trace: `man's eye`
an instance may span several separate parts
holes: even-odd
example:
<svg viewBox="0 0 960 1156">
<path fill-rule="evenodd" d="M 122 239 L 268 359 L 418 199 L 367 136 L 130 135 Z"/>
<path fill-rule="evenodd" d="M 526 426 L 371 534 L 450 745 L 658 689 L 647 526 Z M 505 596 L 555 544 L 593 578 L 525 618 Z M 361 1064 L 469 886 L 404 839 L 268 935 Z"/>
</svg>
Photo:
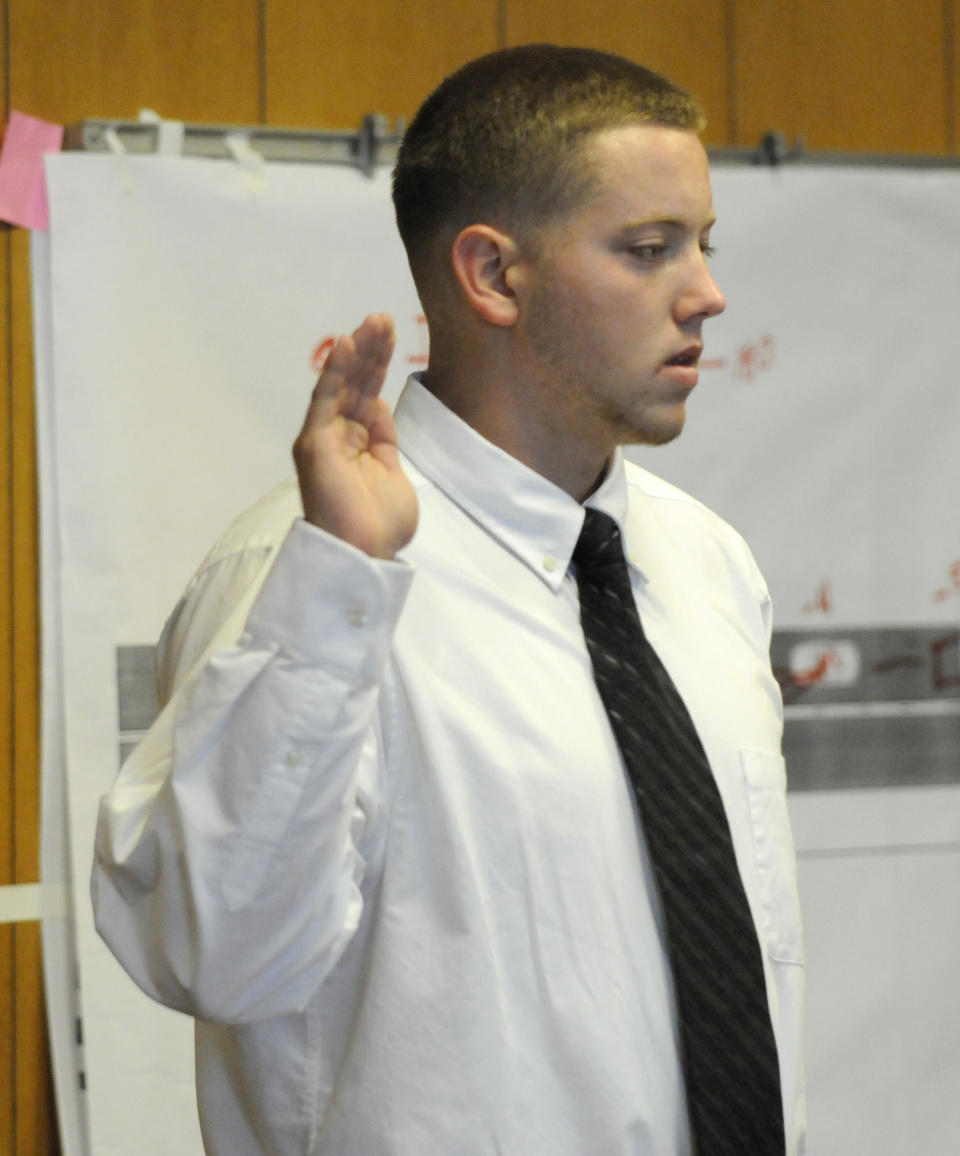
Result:
<svg viewBox="0 0 960 1156">
<path fill-rule="evenodd" d="M 711 258 L 716 255 L 716 248 L 709 243 L 705 242 L 699 246 L 704 257 Z"/>
<path fill-rule="evenodd" d="M 666 251 L 666 245 L 658 242 L 632 246 L 630 251 L 634 256 L 643 261 L 654 261 L 663 256 Z"/>
</svg>

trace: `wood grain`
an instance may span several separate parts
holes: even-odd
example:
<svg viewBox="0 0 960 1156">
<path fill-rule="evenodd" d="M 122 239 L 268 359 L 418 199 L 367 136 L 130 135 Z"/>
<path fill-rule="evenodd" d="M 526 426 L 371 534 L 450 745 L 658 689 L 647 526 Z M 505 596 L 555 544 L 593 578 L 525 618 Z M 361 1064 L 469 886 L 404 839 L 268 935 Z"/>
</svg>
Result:
<svg viewBox="0 0 960 1156">
<path fill-rule="evenodd" d="M 572 0 L 552 0 L 551 4 L 529 4 L 521 0 L 506 0 L 506 35 L 508 45 L 543 42 L 599 48 L 624 55 L 663 74 L 694 93 L 704 105 L 708 116 L 707 143 L 727 143 L 730 131 L 727 101 L 728 80 L 727 5 L 724 0 L 644 0 L 626 5 L 620 0 L 596 0 L 588 4 Z"/>
<path fill-rule="evenodd" d="M 35 414 L 29 233 L 16 229 L 11 235 L 10 268 L 10 404 L 12 437 L 10 459 L 11 527 L 10 534 L 13 617 L 11 635 L 11 651 L 13 674 L 12 754 L 16 777 L 14 815 L 15 883 L 33 883 L 39 879 L 40 764 L 39 727 L 39 580 Z"/>
<path fill-rule="evenodd" d="M 11 509 L 11 396 L 9 376 L 9 269 L 10 227 L 0 224 L 0 512 L 0 885 L 13 884 L 15 871 L 15 794 L 13 752 L 12 570 Z M 16 970 L 14 963 L 14 926 L 0 924 L 0 1152 L 15 1152 L 15 1047 Z"/>
<path fill-rule="evenodd" d="M 338 4 L 306 4 L 301 0 L 267 0 L 265 29 L 266 120 L 273 125 L 356 128 L 367 113 L 383 113 L 393 121 L 400 117 L 409 119 L 427 94 L 447 74 L 467 60 L 497 47 L 497 0 L 461 0 L 449 7 L 430 0 L 347 0 Z"/>
<path fill-rule="evenodd" d="M 152 108 L 166 118 L 216 123 L 255 123 L 259 116 L 259 25 L 257 0 L 89 0 L 75 4 L 61 4 L 53 0 L 6 0 L 9 14 L 11 105 L 35 115 L 65 124 L 91 117 L 135 118 L 142 107 Z"/>
<path fill-rule="evenodd" d="M 960 0 L 945 0 L 944 41 L 944 52 L 945 66 L 949 80 L 948 105 L 948 129 L 947 152 L 955 155 L 960 153 Z"/>
<path fill-rule="evenodd" d="M 787 0 L 753 0 L 736 4 L 736 88 L 739 143 L 754 144 L 766 130 L 779 130 L 791 138 L 802 136 L 808 148 L 893 153 L 943 153 L 947 147 L 944 0 L 913 0 L 906 6 L 899 0 L 807 0 L 799 5 Z"/>
<path fill-rule="evenodd" d="M 15 795 L 13 749 L 13 673 L 12 648 L 13 616 L 12 573 L 11 449 L 12 445 L 9 318 L 10 300 L 10 226 L 0 224 L 0 885 L 13 884 L 15 871 Z M 16 995 L 15 930 L 13 926 L 0 924 L 0 1152 L 16 1153 Z M 5 21 L 0 26 L 0 96 L 5 123 L 8 114 L 6 30 Z"/>
<path fill-rule="evenodd" d="M 5 709 L 3 742 L 10 785 L 2 814 L 10 831 L 9 881 L 21 885 L 39 880 L 39 844 L 40 816 L 38 535 L 34 384 L 28 232 L 6 228 L 3 236 L 5 297 L 3 345 L 5 351 L 3 384 L 5 425 L 10 434 L 4 445 L 4 610 L 3 683 Z M 9 1112 L 1 1117 L 11 1128 L 8 1151 L 18 1156 L 59 1153 L 44 1002 L 40 930 L 38 922 L 6 927 L 2 942 L 5 999 L 0 1013 L 9 1077 L 2 1082 L 10 1101 Z"/>
<path fill-rule="evenodd" d="M 17 1156 L 59 1156 L 60 1149 L 47 1036 L 47 1025 L 43 983 L 40 923 L 25 923 L 15 926 L 14 933 L 16 976 L 15 1045 L 14 1060 L 16 1079 L 16 1106 L 14 1144 L 10 1151 Z"/>
</svg>

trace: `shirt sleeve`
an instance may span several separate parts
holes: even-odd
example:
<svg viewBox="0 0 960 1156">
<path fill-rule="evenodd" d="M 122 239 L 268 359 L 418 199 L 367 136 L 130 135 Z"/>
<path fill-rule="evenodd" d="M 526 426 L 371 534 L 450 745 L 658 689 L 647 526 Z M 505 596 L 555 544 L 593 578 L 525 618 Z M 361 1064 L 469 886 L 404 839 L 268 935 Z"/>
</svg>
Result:
<svg viewBox="0 0 960 1156">
<path fill-rule="evenodd" d="M 379 713 L 380 683 L 413 571 L 405 563 L 376 561 L 302 521 L 296 521 L 253 601 L 238 643 L 211 651 L 179 687 L 100 805 L 92 888 L 97 928 L 133 978 L 151 997 L 192 1015 L 220 1022 L 246 1022 L 302 1010 L 332 968 L 358 925 L 362 904 L 360 884 L 382 831 L 383 765 Z M 221 590 L 213 601 L 226 605 L 230 596 Z"/>
</svg>

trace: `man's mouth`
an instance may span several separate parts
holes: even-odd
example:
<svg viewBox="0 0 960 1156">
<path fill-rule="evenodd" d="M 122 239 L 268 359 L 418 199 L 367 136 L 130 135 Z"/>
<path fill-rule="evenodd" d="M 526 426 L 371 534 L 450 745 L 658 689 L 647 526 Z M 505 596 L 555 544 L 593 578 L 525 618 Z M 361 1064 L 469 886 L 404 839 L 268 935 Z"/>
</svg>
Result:
<svg viewBox="0 0 960 1156">
<path fill-rule="evenodd" d="M 696 366 L 702 352 L 702 346 L 697 345 L 693 345 L 679 352 L 666 360 L 665 365 L 690 366 Z"/>
</svg>

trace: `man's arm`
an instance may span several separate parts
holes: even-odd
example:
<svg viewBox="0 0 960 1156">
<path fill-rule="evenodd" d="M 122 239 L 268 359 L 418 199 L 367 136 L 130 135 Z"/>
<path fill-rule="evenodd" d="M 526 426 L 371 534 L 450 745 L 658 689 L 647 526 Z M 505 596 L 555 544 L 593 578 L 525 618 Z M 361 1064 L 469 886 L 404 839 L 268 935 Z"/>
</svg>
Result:
<svg viewBox="0 0 960 1156">
<path fill-rule="evenodd" d="M 154 998 L 203 1018 L 239 1022 L 300 1010 L 333 967 L 357 925 L 362 904 L 360 885 L 382 830 L 379 683 L 411 575 L 404 564 L 384 560 L 408 541 L 416 525 L 416 496 L 399 465 L 392 417 L 379 396 L 393 341 L 390 319 L 375 316 L 337 344 L 318 383 L 294 453 L 307 521 L 295 522 L 253 604 L 238 644 L 231 638 L 181 686 L 101 804 L 92 886 L 98 928 L 134 979 Z"/>
</svg>

